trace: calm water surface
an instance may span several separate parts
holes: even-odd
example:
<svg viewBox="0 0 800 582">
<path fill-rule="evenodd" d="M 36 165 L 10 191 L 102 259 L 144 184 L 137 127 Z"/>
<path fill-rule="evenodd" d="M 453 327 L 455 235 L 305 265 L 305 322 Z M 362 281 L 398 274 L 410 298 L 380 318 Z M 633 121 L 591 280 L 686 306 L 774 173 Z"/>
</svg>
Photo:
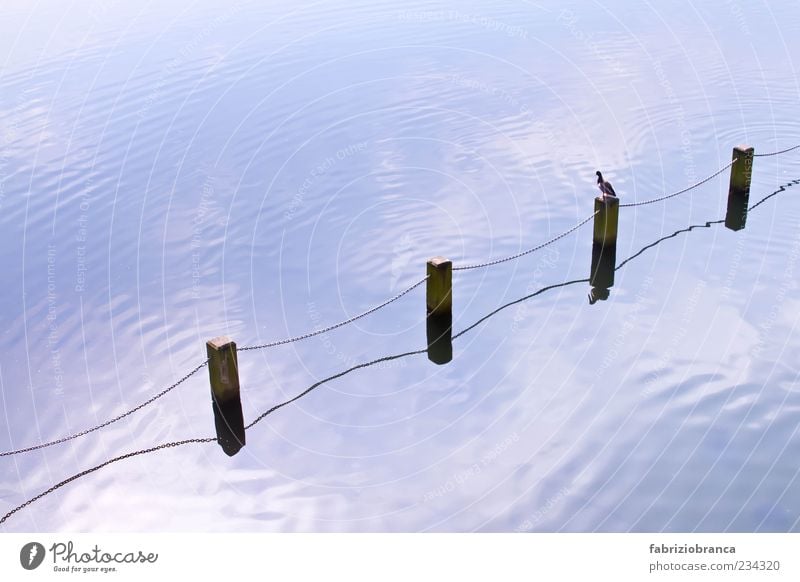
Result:
<svg viewBox="0 0 800 582">
<path fill-rule="evenodd" d="M 460 264 L 498 258 L 535 246 L 591 214 L 595 171 L 601 168 L 626 203 L 684 188 L 727 163 L 739 142 L 765 153 L 800 143 L 798 64 L 800 13 L 797 3 L 504 2 L 414 3 L 362 2 L 230 3 L 39 2 L 10 0 L 0 10 L 0 253 L 3 269 L 0 321 L 0 451 L 29 446 L 89 428 L 149 399 L 205 359 L 205 340 L 226 333 L 243 347 L 295 335 L 356 315 L 418 281 L 430 256 L 443 255 Z M 705 223 L 725 217 L 728 172 L 697 189 L 668 202 L 621 210 L 617 263 L 673 232 L 700 225 L 654 245 L 619 269 L 609 299 L 589 306 L 587 282 L 559 286 L 502 310 L 453 342 L 453 362 L 438 367 L 420 353 L 351 372 L 269 416 L 249 431 L 243 452 L 230 459 L 214 444 L 184 446 L 116 463 L 41 499 L 0 526 L 3 531 L 472 531 L 800 531 L 799 333 L 800 185 L 788 188 L 753 210 L 743 231 Z M 282 347 L 239 353 L 246 421 L 320 380 L 364 361 L 425 348 L 424 287 L 419 287 L 385 309 L 331 333 Z M 87 437 L 32 453 L 0 458 L 0 515 L 78 471 L 123 453 L 165 442 L 214 434 L 206 369 L 154 404 Z M 497 308 L 553 284 L 589 277 L 591 224 L 546 249 L 516 261 L 454 275 L 454 331 L 463 330 Z M 800 151 L 755 160 L 751 203 L 800 177 Z"/>
</svg>

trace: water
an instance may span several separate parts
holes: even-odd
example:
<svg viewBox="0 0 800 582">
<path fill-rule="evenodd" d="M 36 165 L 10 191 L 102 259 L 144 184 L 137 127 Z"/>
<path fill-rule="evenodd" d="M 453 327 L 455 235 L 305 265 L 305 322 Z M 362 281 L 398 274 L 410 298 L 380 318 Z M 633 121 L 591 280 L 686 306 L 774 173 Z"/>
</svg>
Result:
<svg viewBox="0 0 800 582">
<path fill-rule="evenodd" d="M 0 246 L 3 268 L 0 450 L 24 447 L 83 430 L 137 406 L 203 361 L 206 339 L 227 333 L 243 347 L 303 333 L 361 313 L 421 278 L 427 258 L 442 254 L 458 265 L 510 255 L 557 235 L 591 213 L 595 170 L 601 169 L 626 203 L 684 188 L 730 161 L 732 146 L 748 142 L 759 154 L 799 143 L 797 55 L 800 12 L 793 1 L 754 6 L 736 0 L 717 5 L 628 3 L 301 3 L 289 8 L 252 2 L 184 6 L 5 2 L 0 26 L 1 212 Z M 754 210 L 739 233 L 704 223 L 725 217 L 728 172 L 671 202 L 621 210 L 617 264 L 660 238 L 698 224 L 649 248 L 619 269 L 609 299 L 589 306 L 587 282 L 559 286 L 503 309 L 453 342 L 453 362 L 437 367 L 422 354 L 394 359 L 333 379 L 251 428 L 243 452 L 230 459 L 214 444 L 189 445 L 115 463 L 33 503 L 0 526 L 5 531 L 468 531 L 798 531 L 800 527 L 797 334 L 800 186 L 789 187 Z M 338 330 L 290 345 L 240 354 L 245 421 L 322 379 L 370 359 L 426 348 L 423 287 L 376 313 Z M 206 369 L 154 404 L 86 438 L 0 460 L 0 513 L 5 513 L 64 478 L 123 453 L 179 439 L 214 435 Z M 589 277 L 591 225 L 544 250 L 507 264 L 454 274 L 454 331 L 465 329 L 495 309 L 546 287 Z M 751 204 L 800 176 L 800 151 L 755 160 Z"/>
</svg>

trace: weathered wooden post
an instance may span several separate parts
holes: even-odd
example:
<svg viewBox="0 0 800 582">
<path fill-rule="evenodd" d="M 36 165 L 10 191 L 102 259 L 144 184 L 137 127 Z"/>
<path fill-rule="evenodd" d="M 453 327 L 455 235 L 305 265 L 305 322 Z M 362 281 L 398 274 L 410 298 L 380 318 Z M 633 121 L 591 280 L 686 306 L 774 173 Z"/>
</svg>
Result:
<svg viewBox="0 0 800 582">
<path fill-rule="evenodd" d="M 731 167 L 730 181 L 725 226 L 732 230 L 737 231 L 745 228 L 749 198 L 754 152 L 754 148 L 744 145 L 733 148 L 732 159 L 735 160 Z"/>
<path fill-rule="evenodd" d="M 207 341 L 208 367 L 211 387 L 213 408 L 218 442 L 227 455 L 232 456 L 238 452 L 245 444 L 245 433 L 240 394 L 240 387 L 238 369 L 238 362 L 235 342 L 224 335 Z"/>
<path fill-rule="evenodd" d="M 427 261 L 427 273 L 428 277 L 427 282 L 426 297 L 427 311 L 429 315 L 443 315 L 452 314 L 452 262 L 444 257 L 437 256 Z"/>
<path fill-rule="evenodd" d="M 754 148 L 744 145 L 733 147 L 732 158 L 736 160 L 731 167 L 731 174 L 729 194 L 745 196 L 749 196 L 754 152 Z"/>
<path fill-rule="evenodd" d="M 593 287 L 589 295 L 589 301 L 591 305 L 600 300 L 605 300 L 610 296 L 609 288 L 613 286 L 614 280 L 616 253 L 616 246 L 618 227 L 619 201 L 617 197 L 601 195 L 595 198 L 595 207 L 590 283 Z"/>
<path fill-rule="evenodd" d="M 593 241 L 605 247 L 616 245 L 618 225 L 619 201 L 618 197 L 606 196 L 596 196 L 595 201 L 594 210 L 595 208 Z"/>
<path fill-rule="evenodd" d="M 426 313 L 426 331 L 428 350 L 428 357 L 430 361 L 440 365 L 452 361 L 452 262 L 446 258 L 438 256 L 427 261 Z"/>
</svg>

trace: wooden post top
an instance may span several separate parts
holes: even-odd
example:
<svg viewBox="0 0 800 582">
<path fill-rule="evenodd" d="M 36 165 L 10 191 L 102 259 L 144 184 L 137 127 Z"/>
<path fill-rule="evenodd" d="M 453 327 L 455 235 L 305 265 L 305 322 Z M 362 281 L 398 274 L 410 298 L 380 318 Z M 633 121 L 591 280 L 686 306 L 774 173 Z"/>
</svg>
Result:
<svg viewBox="0 0 800 582">
<path fill-rule="evenodd" d="M 439 315 L 452 312 L 452 262 L 444 257 L 437 256 L 427 260 L 426 271 L 427 275 L 426 302 L 428 314 L 434 314 Z"/>
<path fill-rule="evenodd" d="M 598 195 L 595 199 L 596 202 L 609 206 L 613 206 L 619 204 L 619 198 L 611 196 Z"/>
<path fill-rule="evenodd" d="M 748 145 L 739 145 L 734 147 L 734 149 L 740 151 L 744 153 L 752 153 L 754 150 L 754 148 Z"/>
<path fill-rule="evenodd" d="M 429 259 L 428 263 L 437 268 L 442 267 L 446 267 L 452 265 L 452 261 L 449 260 L 441 256 L 437 256 Z"/>
<path fill-rule="evenodd" d="M 211 348 L 216 350 L 220 350 L 226 347 L 230 344 L 233 344 L 235 347 L 235 342 L 227 336 L 220 336 L 207 341 L 207 345 Z"/>
</svg>

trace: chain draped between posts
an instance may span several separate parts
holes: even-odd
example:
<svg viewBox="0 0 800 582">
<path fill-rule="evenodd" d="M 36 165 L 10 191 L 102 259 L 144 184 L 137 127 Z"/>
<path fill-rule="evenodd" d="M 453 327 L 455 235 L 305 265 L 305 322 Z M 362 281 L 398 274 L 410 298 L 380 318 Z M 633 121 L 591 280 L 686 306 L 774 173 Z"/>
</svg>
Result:
<svg viewBox="0 0 800 582">
<path fill-rule="evenodd" d="M 22 448 L 0 452 L 0 457 L 11 456 L 27 452 L 31 452 L 67 442 L 89 434 L 108 426 L 140 410 L 175 389 L 208 364 L 209 360 L 207 359 L 188 373 L 168 387 L 137 406 L 109 420 L 74 434 L 43 443 Z M 358 315 L 338 323 L 310 333 L 265 344 L 239 348 L 238 351 L 262 349 L 295 342 L 325 333 L 353 322 L 379 310 L 384 307 L 396 301 L 426 281 L 428 277 L 426 276 L 388 300 Z"/>
<path fill-rule="evenodd" d="M 735 157 L 732 161 L 725 165 L 715 172 L 707 177 L 683 189 L 673 193 L 656 198 L 639 202 L 623 204 L 619 204 L 620 208 L 647 205 L 672 198 L 696 188 L 717 176 L 732 166 L 737 160 Z"/>
<path fill-rule="evenodd" d="M 177 387 L 207 364 L 209 360 L 205 360 L 181 379 L 141 404 L 107 421 L 80 432 L 44 443 L 14 450 L 0 452 L 0 457 L 10 456 L 22 453 L 34 451 L 66 442 L 87 435 L 118 421 L 149 405 Z M 239 347 L 238 351 L 260 350 L 296 342 L 323 334 L 357 321 L 395 302 L 426 281 L 429 276 L 425 276 L 413 284 L 387 300 L 359 314 L 329 326 L 300 335 L 257 345 Z M 453 271 L 469 270 L 488 267 L 517 259 L 540 250 L 573 233 L 596 216 L 596 211 L 569 229 L 541 244 L 527 250 L 502 258 L 479 263 L 452 267 Z M 620 207 L 632 207 L 650 204 L 672 198 L 696 188 L 709 181 L 731 167 L 738 160 L 735 158 L 709 176 L 679 191 L 657 198 L 636 203 L 620 204 Z M 754 154 L 758 156 L 773 156 L 800 148 L 800 144 L 789 148 L 764 154 Z"/>
<path fill-rule="evenodd" d="M 595 212 L 571 228 L 544 243 L 525 251 L 503 258 L 481 263 L 462 266 L 453 266 L 452 271 L 468 270 L 487 267 L 516 259 L 542 249 L 554 243 L 575 231 L 582 226 L 594 218 L 597 212 Z"/>
<path fill-rule="evenodd" d="M 217 441 L 216 437 L 188 439 L 166 443 L 120 455 L 76 474 L 56 484 L 13 509 L 0 518 L 1 525 L 17 512 L 58 489 L 78 479 L 119 461 L 169 448 L 173 448 L 189 444 L 203 444 Z M 41 444 L 0 453 L 0 457 L 9 456 L 41 449 L 59 444 L 87 435 L 118 421 L 147 406 L 181 385 L 210 362 L 206 359 L 181 378 L 162 391 L 135 407 L 107 421 L 74 434 Z M 396 301 L 429 279 L 426 276 L 386 301 L 359 314 L 336 324 L 301 335 L 263 344 L 239 348 L 239 351 L 262 349 L 291 343 L 319 335 L 346 325 L 377 311 Z M 423 349 L 380 358 L 354 366 L 344 371 L 317 382 L 294 397 L 269 408 L 244 428 L 250 429 L 270 414 L 296 401 L 321 385 L 358 369 L 369 367 L 378 363 L 423 353 L 427 350 Z M 596 216 L 596 212 L 571 228 L 546 242 L 525 251 L 503 258 L 482 263 L 463 266 L 454 266 L 452 270 L 466 270 L 486 267 L 513 260 L 532 253 L 554 243 L 575 231 Z M 670 199 L 698 187 L 714 178 L 733 165 L 738 159 L 733 160 L 706 178 L 677 192 L 657 198 L 636 203 L 620 204 L 620 207 L 633 207 Z M 786 186 L 800 184 L 800 180 L 795 179 L 750 207 L 752 210 L 779 192 L 784 191 Z M 763 154 L 754 154 L 753 157 L 767 157 L 789 152 L 800 148 L 799 144 L 782 150 Z M 488 316 L 454 336 L 454 340 L 485 320 Z M 629 259 L 620 264 L 618 268 L 626 263 Z M 569 283 L 581 282 L 581 279 Z"/>
<path fill-rule="evenodd" d="M 74 434 L 51 441 L 15 450 L 0 452 L 0 457 L 10 456 L 22 453 L 35 451 L 69 441 L 89 434 L 114 423 L 128 416 L 152 403 L 176 388 L 209 363 L 207 359 L 192 370 L 167 388 L 135 407 L 113 418 L 102 423 Z"/>
<path fill-rule="evenodd" d="M 427 275 L 414 284 L 384 302 L 365 311 L 358 315 L 321 329 L 301 335 L 258 345 L 249 346 L 238 348 L 238 351 L 257 350 L 296 342 L 328 332 L 356 321 L 387 306 L 396 301 L 420 285 L 428 279 Z"/>
</svg>

